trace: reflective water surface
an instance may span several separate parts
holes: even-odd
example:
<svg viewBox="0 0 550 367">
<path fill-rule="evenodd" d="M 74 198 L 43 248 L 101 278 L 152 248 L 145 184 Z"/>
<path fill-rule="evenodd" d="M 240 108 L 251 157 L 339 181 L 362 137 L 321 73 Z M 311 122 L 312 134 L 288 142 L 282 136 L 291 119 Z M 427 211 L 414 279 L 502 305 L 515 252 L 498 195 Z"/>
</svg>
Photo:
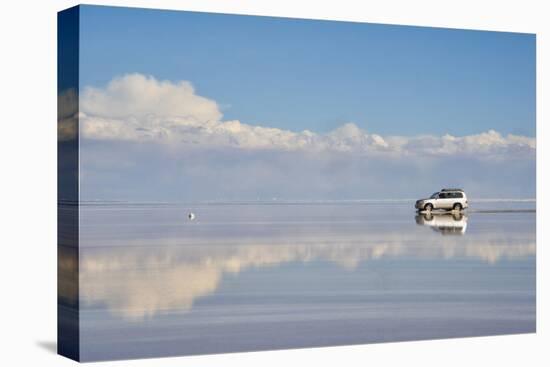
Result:
<svg viewBox="0 0 550 367">
<path fill-rule="evenodd" d="M 80 213 L 80 331 L 82 360 L 93 360 L 291 348 L 531 332 L 535 332 L 535 222 L 534 203 L 495 203 L 472 204 L 472 210 L 464 214 L 435 213 L 428 215 L 414 213 L 411 205 L 375 203 L 289 204 L 131 205 L 84 205 Z M 188 218 L 190 210 L 197 216 L 193 221 Z"/>
</svg>

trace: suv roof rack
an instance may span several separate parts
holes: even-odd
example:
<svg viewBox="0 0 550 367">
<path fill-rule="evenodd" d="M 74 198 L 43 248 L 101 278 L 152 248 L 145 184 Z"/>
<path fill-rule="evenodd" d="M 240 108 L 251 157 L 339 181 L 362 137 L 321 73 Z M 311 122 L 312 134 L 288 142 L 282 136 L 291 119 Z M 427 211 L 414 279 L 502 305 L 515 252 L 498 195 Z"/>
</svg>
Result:
<svg viewBox="0 0 550 367">
<path fill-rule="evenodd" d="M 444 188 L 440 190 L 442 192 L 457 191 L 463 192 L 464 191 L 463 189 L 455 188 Z"/>
</svg>

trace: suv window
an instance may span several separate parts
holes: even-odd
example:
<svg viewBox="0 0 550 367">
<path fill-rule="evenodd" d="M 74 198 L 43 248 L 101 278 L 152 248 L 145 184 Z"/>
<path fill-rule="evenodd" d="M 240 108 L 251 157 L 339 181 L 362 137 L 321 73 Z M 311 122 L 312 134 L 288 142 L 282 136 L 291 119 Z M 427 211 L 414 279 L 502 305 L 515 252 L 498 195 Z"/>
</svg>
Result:
<svg viewBox="0 0 550 367">
<path fill-rule="evenodd" d="M 456 193 L 452 193 L 452 197 L 455 198 L 463 198 L 463 194 L 460 192 L 454 192 Z"/>
</svg>

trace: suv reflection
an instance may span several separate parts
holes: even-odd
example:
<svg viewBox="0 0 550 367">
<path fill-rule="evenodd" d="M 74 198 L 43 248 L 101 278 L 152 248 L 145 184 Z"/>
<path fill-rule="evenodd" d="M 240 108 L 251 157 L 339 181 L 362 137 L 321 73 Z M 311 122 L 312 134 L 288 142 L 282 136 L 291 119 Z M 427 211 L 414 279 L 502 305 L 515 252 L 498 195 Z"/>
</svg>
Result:
<svg viewBox="0 0 550 367">
<path fill-rule="evenodd" d="M 428 212 L 417 214 L 415 218 L 417 225 L 430 226 L 435 232 L 439 232 L 443 235 L 464 235 L 467 227 L 467 215 L 460 212 L 452 213 L 433 213 Z"/>
</svg>

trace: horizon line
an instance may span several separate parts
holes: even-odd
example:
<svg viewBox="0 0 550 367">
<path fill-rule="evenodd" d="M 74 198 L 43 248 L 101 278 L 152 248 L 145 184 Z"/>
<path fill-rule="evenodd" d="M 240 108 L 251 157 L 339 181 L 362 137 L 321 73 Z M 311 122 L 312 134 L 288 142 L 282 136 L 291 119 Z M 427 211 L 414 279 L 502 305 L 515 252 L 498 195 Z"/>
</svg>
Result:
<svg viewBox="0 0 550 367">
<path fill-rule="evenodd" d="M 336 204 L 340 203 L 344 204 L 375 203 L 402 203 L 415 202 L 417 198 L 410 198 L 394 199 L 385 198 L 381 199 L 309 199 L 305 200 L 293 199 L 231 199 L 209 200 L 186 200 L 182 201 L 178 200 L 145 200 L 141 201 L 135 200 L 107 199 L 70 200 L 58 199 L 59 204 L 67 203 L 79 203 L 85 205 L 125 204 L 144 205 L 172 205 L 187 204 L 204 205 L 227 204 L 323 204 Z M 467 198 L 471 202 L 536 202 L 536 198 Z"/>
</svg>

